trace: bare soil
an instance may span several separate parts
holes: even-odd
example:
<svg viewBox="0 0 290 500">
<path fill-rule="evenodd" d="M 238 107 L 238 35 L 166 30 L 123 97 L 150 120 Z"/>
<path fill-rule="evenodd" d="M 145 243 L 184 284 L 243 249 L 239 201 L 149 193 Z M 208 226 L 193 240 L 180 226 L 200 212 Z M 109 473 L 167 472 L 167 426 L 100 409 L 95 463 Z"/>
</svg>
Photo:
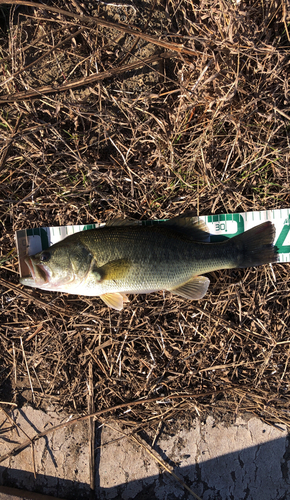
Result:
<svg viewBox="0 0 290 500">
<path fill-rule="evenodd" d="M 209 293 L 198 303 L 160 293 L 133 297 L 121 313 L 107 309 L 100 299 L 31 290 L 20 286 L 14 231 L 30 227 L 102 222 L 120 216 L 139 220 L 169 218 L 190 209 L 198 215 L 228 213 L 289 207 L 289 15 L 286 2 L 268 2 L 225 0 L 138 1 L 112 4 L 61 0 L 31 7 L 28 2 L 1 2 L 0 61 L 0 139 L 2 146 L 0 161 L 0 285 L 1 289 L 0 350 L 0 401 L 20 406 L 27 402 L 44 409 L 48 406 L 78 414 L 112 408 L 108 413 L 126 424 L 156 430 L 161 420 L 171 425 L 181 416 L 184 423 L 197 415 L 204 419 L 210 412 L 229 421 L 241 412 L 254 414 L 273 424 L 290 423 L 289 392 L 289 264 L 212 273 Z M 141 399 L 144 404 L 130 404 Z"/>
</svg>

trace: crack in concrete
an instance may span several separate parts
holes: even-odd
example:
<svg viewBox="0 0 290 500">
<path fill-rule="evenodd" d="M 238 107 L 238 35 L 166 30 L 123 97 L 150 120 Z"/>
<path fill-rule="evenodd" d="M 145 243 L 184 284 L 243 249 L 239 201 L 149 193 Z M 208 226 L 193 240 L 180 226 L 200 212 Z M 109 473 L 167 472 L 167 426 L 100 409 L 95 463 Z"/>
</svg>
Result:
<svg viewBox="0 0 290 500">
<path fill-rule="evenodd" d="M 285 480 L 287 484 L 290 484 L 290 436 L 289 434 L 286 438 L 285 452 L 283 456 L 283 462 L 281 462 L 281 470 L 283 479 Z"/>
</svg>

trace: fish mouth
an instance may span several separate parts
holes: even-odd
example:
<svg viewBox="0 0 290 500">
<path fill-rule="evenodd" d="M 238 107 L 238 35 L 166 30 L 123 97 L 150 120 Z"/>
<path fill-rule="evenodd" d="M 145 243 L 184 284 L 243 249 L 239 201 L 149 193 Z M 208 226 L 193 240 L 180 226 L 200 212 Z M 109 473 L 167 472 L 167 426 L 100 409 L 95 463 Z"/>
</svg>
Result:
<svg viewBox="0 0 290 500">
<path fill-rule="evenodd" d="M 43 264 L 39 264 L 35 262 L 34 261 L 31 257 L 26 257 L 25 262 L 27 265 L 29 269 L 32 279 L 28 278 L 25 278 L 25 279 L 27 283 L 27 280 L 33 281 L 34 285 L 32 286 L 40 287 L 38 286 L 43 286 L 48 284 L 50 279 L 50 274 Z"/>
</svg>

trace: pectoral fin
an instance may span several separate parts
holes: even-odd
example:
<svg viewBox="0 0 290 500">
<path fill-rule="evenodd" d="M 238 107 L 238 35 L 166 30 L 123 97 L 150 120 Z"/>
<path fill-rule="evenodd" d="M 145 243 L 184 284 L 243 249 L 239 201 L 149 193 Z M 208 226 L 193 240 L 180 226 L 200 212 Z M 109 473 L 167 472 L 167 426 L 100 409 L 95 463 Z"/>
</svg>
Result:
<svg viewBox="0 0 290 500">
<path fill-rule="evenodd" d="M 123 303 L 125 302 L 129 302 L 128 298 L 125 294 L 121 293 L 107 293 L 100 296 L 100 297 L 105 303 L 108 306 L 119 311 L 123 309 Z"/>
<path fill-rule="evenodd" d="M 130 302 L 129 298 L 128 297 L 125 293 L 121 292 L 119 293 L 121 294 L 123 298 L 123 302 L 126 303 Z"/>
<path fill-rule="evenodd" d="M 176 288 L 171 290 L 171 292 L 184 298 L 192 300 L 198 300 L 202 298 L 206 294 L 210 281 L 209 279 L 203 276 L 196 276 L 180 286 Z"/>
<path fill-rule="evenodd" d="M 129 261 L 125 259 L 120 259 L 111 261 L 100 267 L 96 267 L 91 270 L 97 277 L 99 282 L 106 280 L 114 280 L 121 279 L 125 277 L 131 265 Z"/>
</svg>

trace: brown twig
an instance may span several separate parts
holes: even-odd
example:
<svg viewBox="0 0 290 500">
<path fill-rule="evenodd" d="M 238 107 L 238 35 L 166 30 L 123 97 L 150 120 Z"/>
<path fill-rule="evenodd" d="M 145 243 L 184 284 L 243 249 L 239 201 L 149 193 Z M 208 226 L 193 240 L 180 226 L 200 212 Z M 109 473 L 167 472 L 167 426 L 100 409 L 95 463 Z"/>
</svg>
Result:
<svg viewBox="0 0 290 500">
<path fill-rule="evenodd" d="M 101 73 L 91 75 L 87 77 L 56 86 L 44 86 L 37 89 L 20 92 L 0 98 L 0 104 L 15 102 L 32 98 L 39 97 L 53 93 L 56 93 L 75 89 L 83 86 L 87 86 L 97 82 L 109 78 L 137 69 L 144 66 L 149 66 L 163 59 L 172 57 L 172 53 L 163 53 L 159 55 L 152 56 L 146 59 L 120 67 L 110 69 Z"/>
<path fill-rule="evenodd" d="M 73 38 L 76 37 L 83 32 L 87 28 L 83 27 L 74 32 L 70 35 L 61 41 L 41 56 L 33 61 L 29 64 L 11 75 L 8 79 L 3 82 L 0 83 L 0 86 L 4 86 L 18 76 L 37 64 L 60 47 Z"/>
<path fill-rule="evenodd" d="M 93 500 L 95 489 L 95 421 L 93 417 L 89 421 L 89 454 L 90 488 L 90 496 Z M 94 394 L 93 371 L 93 364 L 90 360 L 88 370 L 89 370 L 88 377 L 88 413 L 93 415 L 94 411 Z"/>
<path fill-rule="evenodd" d="M 125 25 L 106 21 L 95 16 L 80 15 L 55 7 L 50 6 L 45 4 L 41 4 L 24 0 L 0 0 L 0 4 L 26 5 L 35 8 L 43 9 L 61 15 L 77 19 L 83 23 L 84 22 L 93 23 L 97 25 L 116 30 L 138 37 L 148 42 L 171 51 L 190 56 L 201 56 L 202 53 L 186 47 L 182 44 L 164 41 L 137 30 L 136 28 L 130 28 Z"/>
<path fill-rule="evenodd" d="M 23 114 L 21 113 L 18 118 L 11 137 L 10 138 L 8 143 L 4 148 L 2 155 L 0 159 L 0 171 L 1 171 L 3 167 L 8 156 L 8 154 L 13 143 L 15 137 L 18 131 L 22 118 Z"/>
<path fill-rule="evenodd" d="M 12 290 L 17 294 L 22 296 L 49 310 L 49 311 L 67 316 L 70 316 L 74 314 L 73 311 L 68 308 L 61 308 L 51 304 L 49 304 L 42 300 L 38 298 L 38 297 L 27 292 L 18 286 L 12 283 L 8 282 L 2 278 L 0 278 L 0 285 L 1 285 L 8 289 Z"/>
</svg>

